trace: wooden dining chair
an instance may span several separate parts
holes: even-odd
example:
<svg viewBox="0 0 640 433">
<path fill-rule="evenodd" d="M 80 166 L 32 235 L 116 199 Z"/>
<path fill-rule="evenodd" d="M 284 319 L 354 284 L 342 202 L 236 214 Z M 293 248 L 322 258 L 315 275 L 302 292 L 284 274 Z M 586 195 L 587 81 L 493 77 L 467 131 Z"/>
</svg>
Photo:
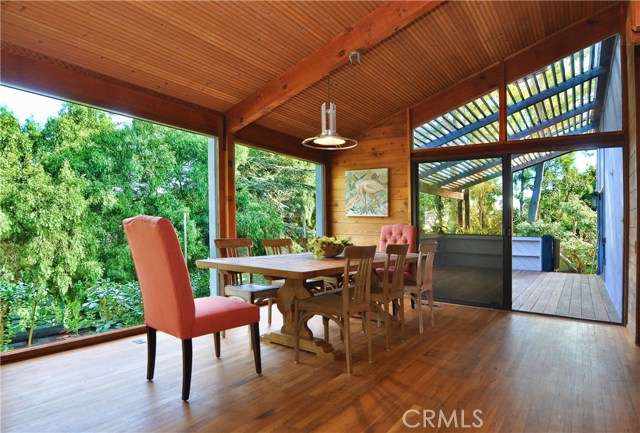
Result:
<svg viewBox="0 0 640 433">
<path fill-rule="evenodd" d="M 388 244 L 409 244 L 409 248 L 408 252 L 415 253 L 416 251 L 417 227 L 404 224 L 395 224 L 391 225 L 382 226 L 380 234 L 379 247 L 378 251 L 384 252 Z M 412 281 L 416 280 L 416 266 L 412 262 L 411 264 L 407 264 L 403 267 L 404 279 Z M 376 272 L 380 278 L 382 278 L 383 268 L 377 268 Z"/>
<path fill-rule="evenodd" d="M 277 238 L 275 239 L 264 239 L 261 241 L 263 246 L 267 255 L 293 254 L 293 243 L 292 239 L 286 238 Z"/>
<path fill-rule="evenodd" d="M 214 334 L 214 346 L 216 357 L 220 357 L 220 333 L 225 330 L 246 325 L 250 326 L 256 373 L 261 374 L 259 331 L 260 312 L 258 307 L 238 300 L 217 296 L 213 296 L 194 299 L 188 271 L 175 230 L 171 222 L 164 218 L 148 216 L 138 216 L 123 220 L 123 226 L 130 248 L 142 295 L 145 322 L 147 326 L 147 346 L 148 350 L 147 371 L 147 379 L 152 380 L 154 376 L 156 352 L 156 332 L 160 331 L 174 336 L 182 340 L 183 373 L 182 397 L 185 401 L 189 399 L 192 368 L 192 338 L 209 334 Z"/>
<path fill-rule="evenodd" d="M 250 303 L 255 304 L 261 301 L 266 300 L 268 304 L 268 325 L 272 324 L 272 305 L 280 286 L 273 284 L 266 285 L 254 283 L 252 274 L 248 273 L 248 280 L 246 283 L 243 273 L 220 270 L 224 278 L 224 296 L 231 296 L 240 298 Z M 214 241 L 219 257 L 235 257 L 252 256 L 253 240 L 246 238 L 226 238 L 222 239 L 215 239 Z"/>
<path fill-rule="evenodd" d="M 421 243 L 419 247 L 419 256 L 417 266 L 417 276 L 415 281 L 405 281 L 404 286 L 405 293 L 408 293 L 418 311 L 419 325 L 419 332 L 423 334 L 423 315 L 422 308 L 423 294 L 427 293 L 431 316 L 431 326 L 434 326 L 433 279 L 433 266 L 435 255 L 437 251 L 437 242 L 431 242 L 429 243 Z"/>
<path fill-rule="evenodd" d="M 352 366 L 350 318 L 355 315 L 364 315 L 365 331 L 367 335 L 369 362 L 373 361 L 370 315 L 371 305 L 371 280 L 372 264 L 376 250 L 376 246 L 361 247 L 351 246 L 344 249 L 345 264 L 343 275 L 343 288 L 338 296 L 330 295 L 314 296 L 310 298 L 296 300 L 294 312 L 295 324 L 295 362 L 299 363 L 299 347 L 301 326 L 314 315 L 322 315 L 325 328 L 325 339 L 328 339 L 328 321 L 331 320 L 337 323 L 342 333 L 346 355 L 347 373 L 352 375 Z M 350 268 L 357 263 L 357 270 L 350 280 Z"/>
<path fill-rule="evenodd" d="M 286 238 L 278 238 L 276 239 L 263 239 L 262 244 L 265 249 L 266 255 L 270 255 L 293 254 L 293 243 L 292 239 Z M 320 278 L 315 278 L 313 279 L 307 279 L 304 284 L 306 288 L 314 292 L 323 291 L 325 286 L 324 281 Z M 267 278 L 270 284 L 281 286 L 284 284 L 284 280 L 280 279 L 271 279 Z"/>
<path fill-rule="evenodd" d="M 401 339 L 404 334 L 404 293 L 403 286 L 404 282 L 403 273 L 399 272 L 393 272 L 394 269 L 403 269 L 407 253 L 409 248 L 409 244 L 388 244 L 386 247 L 386 257 L 381 282 L 377 285 L 371 287 L 371 301 L 376 308 L 378 313 L 378 324 L 381 316 L 383 318 L 385 326 L 386 342 L 386 350 L 390 351 L 391 323 L 393 317 L 391 305 L 396 305 L 400 322 L 401 332 Z"/>
<path fill-rule="evenodd" d="M 315 291 L 321 292 L 326 291 L 331 291 L 336 289 L 340 287 L 342 280 L 339 276 L 319 276 L 313 280 L 318 281 L 315 287 Z M 298 242 L 302 247 L 305 252 L 310 252 L 307 236 L 302 238 L 299 238 Z"/>
</svg>

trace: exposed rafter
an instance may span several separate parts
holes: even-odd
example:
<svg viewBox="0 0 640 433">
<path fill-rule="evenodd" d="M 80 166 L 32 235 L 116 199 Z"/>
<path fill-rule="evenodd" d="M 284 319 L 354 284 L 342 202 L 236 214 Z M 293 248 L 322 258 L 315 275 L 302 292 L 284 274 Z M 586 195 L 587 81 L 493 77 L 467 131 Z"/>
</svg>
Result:
<svg viewBox="0 0 640 433">
<path fill-rule="evenodd" d="M 457 200 L 464 200 L 464 193 L 458 192 L 448 189 L 438 187 L 421 182 L 420 185 L 420 192 L 428 193 L 434 195 Z"/>
<path fill-rule="evenodd" d="M 509 137 L 512 140 L 518 140 L 540 131 L 587 112 L 595 107 L 595 102 L 591 102 L 561 114 L 522 131 Z M 587 125 L 589 130 L 593 128 L 593 125 Z"/>
<path fill-rule="evenodd" d="M 420 191 L 449 198 L 460 199 L 458 195 L 463 193 L 458 192 L 497 177 L 501 175 L 501 170 L 496 170 L 503 162 L 499 159 L 491 159 L 481 165 L 435 184 L 427 184 L 425 181 L 426 176 L 421 175 Z M 513 173 L 559 157 L 572 151 L 541 152 L 535 158 L 528 158 L 526 154 L 514 155 L 512 161 L 522 160 L 511 165 L 511 172 Z M 462 180 L 466 180 L 460 185 L 456 185 L 455 187 L 445 188 L 442 187 Z M 447 195 L 439 193 L 442 191 L 447 191 Z M 474 175 L 482 174 L 480 177 Z M 455 161 L 454 163 L 458 163 L 461 161 Z"/>
<path fill-rule="evenodd" d="M 367 50 L 398 31 L 426 13 L 440 5 L 443 1 L 392 1 L 375 10 L 357 22 L 354 26 L 341 33 L 328 43 L 271 81 L 244 100 L 240 102 L 226 112 L 228 131 L 233 133 L 258 119 L 320 80 L 333 70 L 347 63 L 349 53 L 354 50 Z"/>
<path fill-rule="evenodd" d="M 613 57 L 616 42 L 615 38 L 609 38 L 603 42 L 601 46 L 600 64 L 599 68 L 601 72 L 597 83 L 596 98 L 596 106 L 594 107 L 593 120 L 594 129 L 599 131 L 603 107 L 604 107 L 605 93 L 607 90 L 609 79 L 609 75 L 611 71 L 611 64 Z"/>
<path fill-rule="evenodd" d="M 545 152 L 540 154 L 540 156 L 530 160 L 525 160 L 522 162 L 512 166 L 512 173 L 525 169 L 540 163 L 548 161 L 554 159 L 571 152 L 572 151 L 556 151 L 554 152 Z M 514 155 L 513 159 L 516 160 L 524 155 Z"/>
<path fill-rule="evenodd" d="M 470 170 L 462 172 L 455 176 L 449 177 L 442 181 L 437 184 L 437 186 L 442 187 L 446 185 L 449 185 L 469 177 L 495 168 L 501 163 L 500 159 L 490 159 L 484 163 L 475 167 Z M 461 190 L 464 188 L 455 188 L 455 190 Z"/>
<path fill-rule="evenodd" d="M 565 81 L 520 101 L 507 107 L 507 115 L 511 115 L 552 97 L 584 83 L 598 76 L 600 72 L 600 68 L 596 68 L 577 75 Z M 429 142 L 421 148 L 428 149 L 438 147 L 490 124 L 498 120 L 499 113 L 495 112 L 477 121 L 468 124 L 463 127 L 441 136 L 434 140 Z M 528 135 L 541 129 L 529 128 L 515 135 L 512 139 L 518 139 Z M 565 116 L 559 116 L 547 122 L 554 120 L 557 122 L 565 120 Z M 573 115 L 586 111 L 584 109 L 580 111 L 574 111 Z M 590 105 L 590 109 L 594 105 Z"/>
</svg>

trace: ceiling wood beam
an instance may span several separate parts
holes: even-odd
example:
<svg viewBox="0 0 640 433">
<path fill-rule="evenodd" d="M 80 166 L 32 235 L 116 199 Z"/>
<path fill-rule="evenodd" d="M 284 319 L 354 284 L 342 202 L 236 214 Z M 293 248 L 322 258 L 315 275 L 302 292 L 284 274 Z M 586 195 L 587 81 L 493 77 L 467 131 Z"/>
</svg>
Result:
<svg viewBox="0 0 640 433">
<path fill-rule="evenodd" d="M 348 62 L 348 56 L 351 51 L 358 50 L 366 51 L 444 2 L 442 1 L 391 1 L 367 15 L 350 28 L 341 33 L 329 42 L 290 68 L 244 100 L 226 111 L 228 130 L 233 133 L 262 117 L 320 80 L 329 73 Z"/>
<path fill-rule="evenodd" d="M 629 2 L 627 17 L 627 22 L 626 26 L 627 30 L 627 42 L 631 45 L 640 45 L 640 0 L 633 0 Z"/>
<path fill-rule="evenodd" d="M 301 138 L 290 135 L 261 126 L 256 124 L 252 124 L 235 134 L 235 141 L 242 144 L 245 144 L 265 150 L 298 158 L 316 163 L 324 164 L 328 164 L 329 155 L 327 151 L 308 148 L 301 146 Z"/>
<path fill-rule="evenodd" d="M 219 112 L 120 81 L 86 69 L 58 60 L 37 52 L 10 44 L 3 41 L 1 52 L 1 84 L 8 86 L 90 106 L 115 113 L 143 119 L 162 124 L 208 135 L 217 135 L 217 120 L 223 116 Z"/>
<path fill-rule="evenodd" d="M 411 155 L 412 161 L 422 162 L 467 159 L 485 158 L 508 153 L 514 153 L 519 154 L 524 153 L 571 150 L 588 150 L 599 148 L 620 147 L 624 146 L 624 131 L 616 131 L 614 132 L 603 132 L 578 135 L 568 135 L 556 137 L 534 138 L 526 140 L 514 140 L 503 142 L 486 143 L 452 147 L 441 147 L 432 149 L 412 150 Z"/>
<path fill-rule="evenodd" d="M 497 63 L 444 90 L 432 96 L 410 108 L 410 118 L 411 128 L 415 128 L 464 104 L 498 88 L 501 80 L 501 63 Z"/>
<path fill-rule="evenodd" d="M 1 84 L 7 86 L 89 106 L 99 109 L 210 136 L 221 136 L 224 116 L 217 111 L 180 100 L 146 89 L 131 85 L 21 47 L 2 42 L 1 63 Z M 236 135 L 236 140 L 256 147 L 319 163 L 327 163 L 327 154 L 320 151 L 309 149 L 302 150 L 299 145 L 302 138 L 296 137 L 253 124 Z"/>
<path fill-rule="evenodd" d="M 623 5 L 615 4 L 607 9 L 555 33 L 541 41 L 530 46 L 506 58 L 504 62 L 504 81 L 508 83 L 522 77 L 558 60 L 606 38 L 622 30 L 623 20 Z M 502 79 L 501 65 L 497 63 L 489 67 L 411 107 L 410 122 L 412 128 L 419 126 L 497 88 Z"/>
<path fill-rule="evenodd" d="M 584 83 L 600 75 L 599 83 L 606 83 L 601 87 L 606 87 L 607 79 L 605 73 L 600 72 L 605 69 L 601 68 L 596 68 L 575 76 L 557 85 L 548 88 L 536 94 L 511 105 L 506 108 L 506 116 L 511 115 L 538 103 Z M 435 148 L 471 133 L 484 127 L 498 120 L 499 116 L 499 112 L 495 112 L 483 118 L 441 136 L 421 146 L 415 146 L 420 149 L 426 149 Z M 540 124 L 516 133 L 511 139 L 520 139 L 531 133 L 536 132 L 549 126 L 547 121 Z M 582 111 L 574 112 L 568 116 L 557 116 L 552 119 L 558 122 L 588 110 L 584 108 Z M 423 126 L 417 126 L 417 131 L 421 130 Z M 536 129 L 536 128 L 544 123 L 543 127 Z M 459 119 L 457 114 L 453 113 L 455 117 Z M 589 109 L 593 108 L 592 104 Z"/>
<path fill-rule="evenodd" d="M 545 39 L 508 57 L 505 61 L 505 77 L 507 83 L 537 70 L 584 48 L 589 45 L 594 44 L 616 33 L 623 31 L 624 18 L 623 13 L 625 7 L 621 4 L 616 4 L 592 16 L 551 35 Z"/>
</svg>

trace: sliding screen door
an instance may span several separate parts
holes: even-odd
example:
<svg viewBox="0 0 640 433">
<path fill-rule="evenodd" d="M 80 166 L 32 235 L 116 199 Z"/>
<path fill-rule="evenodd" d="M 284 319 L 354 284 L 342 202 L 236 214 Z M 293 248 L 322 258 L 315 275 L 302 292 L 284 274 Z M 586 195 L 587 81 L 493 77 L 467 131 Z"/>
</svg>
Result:
<svg viewBox="0 0 640 433">
<path fill-rule="evenodd" d="M 420 241 L 438 241 L 438 250 L 434 266 L 434 292 L 436 299 L 467 304 L 504 307 L 504 262 L 502 157 L 485 159 L 431 162 L 417 164 L 418 199 L 417 220 Z"/>
</svg>

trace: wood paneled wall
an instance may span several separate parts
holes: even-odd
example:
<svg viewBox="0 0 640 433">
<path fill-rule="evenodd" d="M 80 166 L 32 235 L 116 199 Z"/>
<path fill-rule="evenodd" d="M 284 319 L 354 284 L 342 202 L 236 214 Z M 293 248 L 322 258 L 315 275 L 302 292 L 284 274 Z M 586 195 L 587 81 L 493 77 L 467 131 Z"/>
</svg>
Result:
<svg viewBox="0 0 640 433">
<path fill-rule="evenodd" d="M 383 225 L 402 223 L 411 224 L 410 171 L 410 140 L 407 117 L 407 112 L 400 112 L 377 125 L 358 138 L 358 146 L 352 150 L 338 152 L 331 157 L 328 202 L 329 206 L 328 235 L 350 238 L 357 245 L 378 245 L 380 230 Z M 389 217 L 346 217 L 345 212 L 345 171 L 350 170 L 372 169 L 375 168 L 389 168 Z"/>
<path fill-rule="evenodd" d="M 640 46 L 628 46 L 627 52 L 628 96 L 628 108 L 629 120 L 628 125 L 629 153 L 629 226 L 628 249 L 629 253 L 628 264 L 628 294 L 627 327 L 631 337 L 640 346 L 640 323 L 638 315 L 638 269 L 637 265 L 638 249 L 638 213 L 637 209 L 638 199 L 638 162 L 639 156 L 637 151 L 638 139 L 638 128 L 640 124 L 640 99 L 638 95 L 640 91 Z"/>
</svg>

